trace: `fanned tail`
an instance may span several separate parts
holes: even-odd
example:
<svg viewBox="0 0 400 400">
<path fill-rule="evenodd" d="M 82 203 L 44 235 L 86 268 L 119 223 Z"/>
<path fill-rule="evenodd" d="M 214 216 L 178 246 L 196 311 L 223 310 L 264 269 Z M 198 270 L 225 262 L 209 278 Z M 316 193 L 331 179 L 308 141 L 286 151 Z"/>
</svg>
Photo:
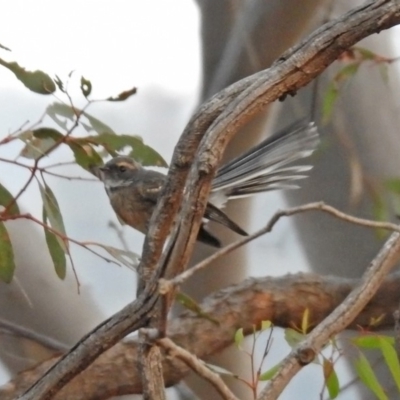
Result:
<svg viewBox="0 0 400 400">
<path fill-rule="evenodd" d="M 223 166 L 218 171 L 213 181 L 210 202 L 219 207 L 230 199 L 235 198 L 250 196 L 256 193 L 281 189 L 289 189 L 299 187 L 292 182 L 307 177 L 303 174 L 313 167 L 307 165 L 287 166 L 310 155 L 315 151 L 320 141 L 315 124 L 300 121 L 284 129 Z"/>
</svg>

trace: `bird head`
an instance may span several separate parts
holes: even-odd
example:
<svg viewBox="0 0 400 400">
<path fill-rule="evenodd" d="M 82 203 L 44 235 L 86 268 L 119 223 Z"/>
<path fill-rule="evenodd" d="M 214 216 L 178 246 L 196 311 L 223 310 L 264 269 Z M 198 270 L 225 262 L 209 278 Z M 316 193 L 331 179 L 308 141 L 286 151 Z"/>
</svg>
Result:
<svg viewBox="0 0 400 400">
<path fill-rule="evenodd" d="M 129 157 L 123 156 L 119 156 L 114 158 L 109 161 L 103 166 L 98 168 L 100 172 L 99 175 L 100 179 L 104 182 L 106 189 L 110 189 L 120 187 L 128 186 L 132 181 L 135 176 L 135 172 L 142 169 L 142 165 Z"/>
</svg>

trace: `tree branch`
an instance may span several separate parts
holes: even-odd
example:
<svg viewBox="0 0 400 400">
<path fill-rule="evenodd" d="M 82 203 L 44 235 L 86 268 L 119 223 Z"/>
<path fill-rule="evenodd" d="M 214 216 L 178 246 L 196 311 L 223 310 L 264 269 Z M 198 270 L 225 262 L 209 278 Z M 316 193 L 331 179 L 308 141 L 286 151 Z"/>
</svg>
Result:
<svg viewBox="0 0 400 400">
<path fill-rule="evenodd" d="M 271 320 L 275 326 L 282 327 L 300 326 L 305 309 L 310 310 L 310 327 L 314 327 L 334 310 L 359 283 L 358 279 L 346 279 L 310 274 L 293 274 L 280 277 L 251 278 L 239 284 L 226 288 L 207 297 L 199 306 L 211 319 L 202 318 L 190 311 L 185 311 L 179 316 L 169 321 L 167 335 L 178 345 L 199 358 L 206 360 L 210 356 L 218 353 L 233 343 L 235 333 L 238 328 L 243 328 L 245 334 L 253 334 L 253 326 L 259 326 L 263 320 Z M 71 381 L 55 396 L 53 400 L 101 400 L 118 395 L 142 393 L 141 375 L 138 367 L 139 349 L 138 342 L 132 339 L 120 342 L 100 356 L 95 362 Z M 356 330 L 362 327 L 372 330 L 393 328 L 393 312 L 398 309 L 400 298 L 400 272 L 388 277 L 371 301 L 347 328 Z M 20 374 L 0 389 L 0 399 L 5 400 L 14 400 L 17 394 L 22 392 L 38 379 L 60 358 L 55 356 L 33 368 Z M 175 385 L 190 371 L 185 364 L 174 359 L 163 357 L 164 380 L 167 386 Z M 370 326 L 372 320 L 379 321 L 377 325 Z M 219 325 L 211 321 L 217 320 Z"/>
<path fill-rule="evenodd" d="M 297 46 L 286 53 L 270 68 L 240 81 L 216 95 L 200 108 L 189 123 L 176 147 L 169 174 L 146 237 L 140 269 L 141 276 L 146 288 L 136 301 L 125 308 L 88 335 L 66 355 L 21 398 L 25 400 L 49 399 L 62 387 L 85 368 L 103 352 L 128 333 L 142 326 L 159 296 L 154 293 L 155 277 L 171 278 L 184 270 L 192 251 L 209 193 L 211 181 L 227 144 L 240 127 L 268 104 L 287 94 L 294 93 L 318 75 L 346 49 L 368 35 L 392 27 L 400 22 L 400 4 L 396 1 L 376 0 L 362 6 L 323 26 Z M 162 258 L 163 247 L 183 200 L 185 192 L 185 200 L 176 226 Z M 190 174 L 186 190 L 184 188 L 190 169 Z"/>
<path fill-rule="evenodd" d="M 333 337 L 345 329 L 358 315 L 377 291 L 388 273 L 400 257 L 400 232 L 394 232 L 386 242 L 381 250 L 366 271 L 358 284 L 340 305 L 311 332 L 285 359 L 282 363 L 276 375 L 263 390 L 258 399 L 261 400 L 272 400 L 277 399 L 291 379 L 302 367 L 309 364 L 322 349 L 325 344 Z"/>
</svg>

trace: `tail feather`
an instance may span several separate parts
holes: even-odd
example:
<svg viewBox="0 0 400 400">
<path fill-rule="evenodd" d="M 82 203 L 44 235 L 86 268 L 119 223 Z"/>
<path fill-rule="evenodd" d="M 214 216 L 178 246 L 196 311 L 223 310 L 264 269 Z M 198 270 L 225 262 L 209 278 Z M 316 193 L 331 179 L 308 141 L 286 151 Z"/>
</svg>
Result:
<svg viewBox="0 0 400 400">
<path fill-rule="evenodd" d="M 319 138 L 317 130 L 314 124 L 301 121 L 281 131 L 220 168 L 213 182 L 210 201 L 219 205 L 230 198 L 244 197 L 260 192 L 297 187 L 289 182 L 306 177 L 302 174 L 313 167 L 309 166 L 296 166 L 284 167 L 289 164 L 311 155 L 319 144 Z"/>
</svg>

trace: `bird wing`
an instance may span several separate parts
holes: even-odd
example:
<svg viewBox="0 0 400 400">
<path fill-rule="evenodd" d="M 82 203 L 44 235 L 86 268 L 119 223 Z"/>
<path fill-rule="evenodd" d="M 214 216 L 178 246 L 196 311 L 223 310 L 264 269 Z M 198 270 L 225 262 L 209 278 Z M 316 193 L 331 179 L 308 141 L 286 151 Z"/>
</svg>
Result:
<svg viewBox="0 0 400 400">
<path fill-rule="evenodd" d="M 163 174 L 156 171 L 144 169 L 140 171 L 140 174 L 138 174 L 136 187 L 138 192 L 143 200 L 156 204 L 158 200 L 161 191 L 165 182 L 166 176 Z"/>
</svg>

